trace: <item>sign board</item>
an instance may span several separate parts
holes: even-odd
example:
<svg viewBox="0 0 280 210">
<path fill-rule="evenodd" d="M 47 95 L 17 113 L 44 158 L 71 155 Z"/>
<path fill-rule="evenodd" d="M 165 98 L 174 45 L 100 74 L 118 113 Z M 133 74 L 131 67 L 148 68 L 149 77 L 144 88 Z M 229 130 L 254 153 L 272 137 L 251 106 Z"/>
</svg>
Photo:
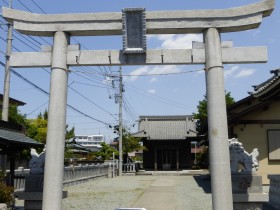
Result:
<svg viewBox="0 0 280 210">
<path fill-rule="evenodd" d="M 122 20 L 123 42 L 123 53 L 132 54 L 146 53 L 146 24 L 145 9 L 143 8 L 126 8 L 122 9 Z"/>
</svg>

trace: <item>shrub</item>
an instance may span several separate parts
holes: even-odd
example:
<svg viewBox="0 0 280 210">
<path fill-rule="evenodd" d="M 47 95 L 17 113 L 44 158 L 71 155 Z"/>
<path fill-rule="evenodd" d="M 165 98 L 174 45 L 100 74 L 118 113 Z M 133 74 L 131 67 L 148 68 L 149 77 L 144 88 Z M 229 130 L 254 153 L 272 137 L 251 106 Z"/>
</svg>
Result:
<svg viewBox="0 0 280 210">
<path fill-rule="evenodd" d="M 13 205 L 14 203 L 14 198 L 13 191 L 14 193 L 14 188 L 6 185 L 5 183 L 1 182 L 0 183 L 0 203 L 4 203 L 8 205 L 6 206 L 10 206 L 9 207 Z"/>
</svg>

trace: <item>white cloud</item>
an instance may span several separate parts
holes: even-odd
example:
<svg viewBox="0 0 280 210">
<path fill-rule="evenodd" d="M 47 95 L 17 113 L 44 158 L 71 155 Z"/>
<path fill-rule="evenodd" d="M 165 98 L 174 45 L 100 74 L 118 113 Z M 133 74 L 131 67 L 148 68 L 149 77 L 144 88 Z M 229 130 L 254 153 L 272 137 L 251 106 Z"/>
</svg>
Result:
<svg viewBox="0 0 280 210">
<path fill-rule="evenodd" d="M 139 76 L 144 75 L 151 75 L 164 74 L 173 73 L 177 73 L 181 72 L 181 70 L 179 66 L 173 65 L 169 65 L 167 66 L 156 66 L 148 67 L 150 66 L 141 67 L 131 72 L 130 75 L 134 75 L 132 76 L 126 77 L 126 80 L 131 81 L 135 81 Z M 150 81 L 151 83 L 157 81 L 157 78 L 153 77 Z"/>
<path fill-rule="evenodd" d="M 172 34 L 170 35 L 155 35 L 149 36 L 149 39 L 155 38 L 162 42 L 160 48 L 169 49 L 191 49 L 192 47 L 192 42 L 195 41 L 202 41 L 202 35 L 200 34 L 196 34 L 178 35 Z"/>
<path fill-rule="evenodd" d="M 178 66 L 174 65 L 167 65 L 165 66 L 155 66 L 150 69 L 148 73 L 149 74 L 161 74 L 176 73 L 181 72 L 180 68 Z"/>
<path fill-rule="evenodd" d="M 156 92 L 156 90 L 154 89 L 150 89 L 146 91 L 151 94 L 155 94 Z"/>
<path fill-rule="evenodd" d="M 150 79 L 150 83 L 153 83 L 157 81 L 158 79 L 155 77 L 154 77 Z"/>
<path fill-rule="evenodd" d="M 247 77 L 255 73 L 255 69 L 252 69 L 240 68 L 240 66 L 231 66 L 231 68 L 224 71 L 224 77 L 227 78 L 231 77 L 232 78 L 238 78 Z"/>
<path fill-rule="evenodd" d="M 224 71 L 224 77 L 227 78 L 233 76 L 234 73 L 239 70 L 240 67 L 238 66 L 231 66 L 231 68 Z"/>
<path fill-rule="evenodd" d="M 254 30 L 253 33 L 254 38 L 255 37 L 259 37 L 258 36 L 261 32 L 259 29 L 258 30 Z"/>
<path fill-rule="evenodd" d="M 256 69 L 242 69 L 235 77 L 237 78 L 250 76 L 250 75 L 254 74 L 255 70 Z"/>
<path fill-rule="evenodd" d="M 134 81 L 135 80 L 139 77 L 139 75 L 147 74 L 149 70 L 149 67 L 147 66 L 143 66 L 145 67 L 141 67 L 131 72 L 131 73 L 129 74 L 134 76 L 125 77 L 126 80 Z"/>
</svg>

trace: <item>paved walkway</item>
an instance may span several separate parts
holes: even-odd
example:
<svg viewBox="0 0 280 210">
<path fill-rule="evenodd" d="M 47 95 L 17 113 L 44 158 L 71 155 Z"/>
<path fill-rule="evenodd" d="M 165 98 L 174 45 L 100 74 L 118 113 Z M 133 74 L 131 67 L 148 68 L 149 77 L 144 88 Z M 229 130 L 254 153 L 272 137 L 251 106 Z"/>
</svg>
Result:
<svg viewBox="0 0 280 210">
<path fill-rule="evenodd" d="M 77 185 L 65 187 L 68 192 L 68 198 L 63 200 L 63 210 L 69 210 L 73 209 L 78 210 L 113 210 L 117 208 L 145 208 L 149 210 L 204 210 L 211 209 L 210 181 L 206 179 L 204 175 L 190 176 L 149 176 L 124 176 L 111 179 L 99 179 Z M 18 201 L 17 206 L 23 205 L 22 201 Z"/>
<path fill-rule="evenodd" d="M 63 200 L 63 210 L 114 210 L 118 208 L 145 208 L 148 210 L 212 210 L 211 197 L 211 186 L 210 181 L 207 175 L 176 175 L 169 174 L 144 175 L 130 176 L 126 175 L 114 178 L 102 178 L 76 185 L 63 188 L 68 191 L 68 197 Z M 17 210 L 22 210 L 23 202 L 21 201 L 16 201 Z M 269 208 L 264 208 L 268 210 Z"/>
</svg>

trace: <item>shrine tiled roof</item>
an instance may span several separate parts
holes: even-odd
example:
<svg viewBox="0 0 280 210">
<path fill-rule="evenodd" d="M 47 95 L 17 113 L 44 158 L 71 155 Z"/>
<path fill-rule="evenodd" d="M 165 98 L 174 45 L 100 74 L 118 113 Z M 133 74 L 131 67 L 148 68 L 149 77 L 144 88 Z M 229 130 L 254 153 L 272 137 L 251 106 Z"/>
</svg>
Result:
<svg viewBox="0 0 280 210">
<path fill-rule="evenodd" d="M 150 140 L 176 140 L 185 139 L 189 137 L 193 137 L 197 136 L 196 127 L 196 120 L 192 117 L 194 116 L 188 115 L 177 116 L 173 115 L 175 116 L 140 116 L 139 131 L 135 136 L 140 137 L 145 137 Z"/>
</svg>

